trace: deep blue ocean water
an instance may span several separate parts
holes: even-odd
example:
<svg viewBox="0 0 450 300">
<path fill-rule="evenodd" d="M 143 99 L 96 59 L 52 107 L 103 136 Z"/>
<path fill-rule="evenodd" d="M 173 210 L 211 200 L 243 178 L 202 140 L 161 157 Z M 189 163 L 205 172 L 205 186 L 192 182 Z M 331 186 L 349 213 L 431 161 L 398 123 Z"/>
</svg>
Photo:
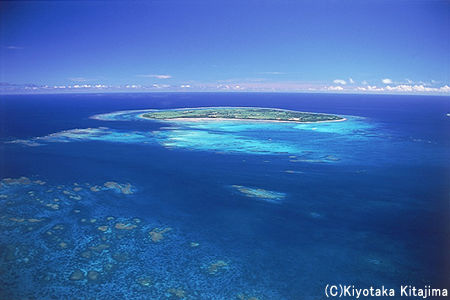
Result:
<svg viewBox="0 0 450 300">
<path fill-rule="evenodd" d="M 450 191 L 450 98 L 434 96 L 348 95 L 314 94 L 250 94 L 191 93 L 179 94 L 20 95 L 0 97 L 0 179 L 14 178 L 0 183 L 0 299 L 252 299 L 321 299 L 327 284 L 352 284 L 359 287 L 384 286 L 397 289 L 402 284 L 448 288 L 449 277 Z M 256 106 L 338 114 L 348 118 L 345 122 L 310 124 L 271 123 L 227 121 L 223 122 L 167 123 L 139 119 L 136 112 L 111 113 L 119 111 L 207 106 Z M 118 222 L 129 229 L 117 229 Z M 128 183 L 132 192 L 123 189 Z"/>
</svg>

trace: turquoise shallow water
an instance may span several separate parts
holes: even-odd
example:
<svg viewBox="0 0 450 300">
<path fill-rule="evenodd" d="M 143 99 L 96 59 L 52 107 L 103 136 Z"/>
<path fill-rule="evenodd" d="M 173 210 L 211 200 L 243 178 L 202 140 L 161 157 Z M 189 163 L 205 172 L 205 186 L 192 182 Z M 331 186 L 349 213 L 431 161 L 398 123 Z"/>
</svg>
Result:
<svg viewBox="0 0 450 300">
<path fill-rule="evenodd" d="M 233 120 L 216 121 L 155 121 L 141 118 L 145 110 L 137 110 L 135 111 L 122 111 L 92 116 L 93 119 L 108 121 L 151 122 L 165 125 L 156 130 L 148 132 L 144 131 L 118 130 L 106 127 L 90 128 L 80 128 L 58 132 L 46 136 L 15 140 L 9 142 L 33 146 L 37 146 L 49 143 L 60 142 L 99 141 L 118 143 L 141 144 L 158 144 L 164 147 L 198 151 L 212 151 L 218 153 L 233 153 L 274 155 L 287 154 L 291 155 L 292 161 L 322 162 L 327 163 L 339 161 L 338 153 L 344 157 L 348 149 L 337 149 L 352 142 L 351 160 L 361 156 L 355 156 L 356 146 L 365 145 L 369 137 L 372 144 L 376 140 L 382 144 L 396 138 L 376 130 L 376 123 L 361 117 L 345 116 L 347 120 L 343 122 L 309 123 L 305 124 L 282 122 L 237 121 Z M 334 143 L 339 147 L 333 147 Z"/>
<path fill-rule="evenodd" d="M 395 288 L 402 284 L 443 286 L 448 279 L 447 259 L 449 174 L 447 98 L 425 98 L 380 96 L 372 98 L 325 95 L 216 95 L 157 94 L 153 95 L 72 95 L 3 97 L 1 107 L 5 123 L 1 129 L 0 238 L 0 296 L 9 299 L 108 299 L 303 299 L 321 299 L 326 283 L 356 284 L 363 287 L 384 285 Z M 252 106 L 267 106 L 341 114 L 349 120 L 343 122 L 308 124 L 228 121 L 220 122 L 158 122 L 137 118 L 144 109 L 213 105 Z"/>
</svg>

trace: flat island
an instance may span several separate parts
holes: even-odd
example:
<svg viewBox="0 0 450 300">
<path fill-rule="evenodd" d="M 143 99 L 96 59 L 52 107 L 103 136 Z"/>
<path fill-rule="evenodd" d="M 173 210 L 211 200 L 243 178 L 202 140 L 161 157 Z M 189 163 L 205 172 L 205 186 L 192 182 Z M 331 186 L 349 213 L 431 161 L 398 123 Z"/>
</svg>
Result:
<svg viewBox="0 0 450 300">
<path fill-rule="evenodd" d="M 303 112 L 288 110 L 268 108 L 240 107 L 210 107 L 208 108 L 188 108 L 178 109 L 158 110 L 147 112 L 141 115 L 141 117 L 149 119 L 166 120 L 185 120 L 189 121 L 204 120 L 244 120 L 263 121 L 286 122 L 311 123 L 316 122 L 344 121 L 346 119 L 336 115 L 317 113 Z"/>
</svg>

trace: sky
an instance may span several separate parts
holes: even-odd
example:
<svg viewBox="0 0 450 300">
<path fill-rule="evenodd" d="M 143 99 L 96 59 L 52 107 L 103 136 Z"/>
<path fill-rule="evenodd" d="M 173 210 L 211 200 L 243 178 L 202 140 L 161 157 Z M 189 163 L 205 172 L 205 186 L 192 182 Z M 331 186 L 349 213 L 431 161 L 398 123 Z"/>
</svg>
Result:
<svg viewBox="0 0 450 300">
<path fill-rule="evenodd" d="M 38 1 L 0 2 L 0 93 L 151 91 L 321 92 L 366 93 L 437 94 L 450 95 L 450 1 L 428 0 L 397 0 L 269 1 L 161 0 L 157 1 Z"/>
</svg>

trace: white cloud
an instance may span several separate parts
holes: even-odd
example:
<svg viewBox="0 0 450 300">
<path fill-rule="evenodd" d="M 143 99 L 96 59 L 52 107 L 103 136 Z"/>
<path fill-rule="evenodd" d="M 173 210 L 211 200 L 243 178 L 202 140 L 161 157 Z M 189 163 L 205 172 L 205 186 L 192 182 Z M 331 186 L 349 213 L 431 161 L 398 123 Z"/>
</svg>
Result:
<svg viewBox="0 0 450 300">
<path fill-rule="evenodd" d="M 159 89 L 164 88 L 169 88 L 170 86 L 171 85 L 163 84 L 153 84 L 152 86 L 155 88 Z"/>
<path fill-rule="evenodd" d="M 369 83 L 365 80 L 364 79 L 361 83 L 364 85 L 367 85 Z"/>
<path fill-rule="evenodd" d="M 367 91 L 384 91 L 384 88 L 375 86 L 371 86 L 369 85 L 366 87 Z"/>
<path fill-rule="evenodd" d="M 441 92 L 450 93 L 450 86 L 446 85 L 439 88 L 439 89 Z"/>
<path fill-rule="evenodd" d="M 390 87 L 392 86 L 388 86 L 390 85 L 386 86 L 386 90 L 391 91 L 398 91 L 409 92 L 413 91 L 413 90 L 412 86 L 408 85 L 401 85 Z"/>
<path fill-rule="evenodd" d="M 129 85 L 125 85 L 125 88 L 130 89 L 136 89 L 142 87 L 140 85 L 130 84 Z"/>
<path fill-rule="evenodd" d="M 385 84 L 392 84 L 393 82 L 391 79 L 387 78 L 383 79 L 382 78 L 382 82 Z"/>
<path fill-rule="evenodd" d="M 336 79 L 333 81 L 335 84 L 346 85 L 347 82 L 344 80 L 340 79 Z"/>
<path fill-rule="evenodd" d="M 349 82 L 350 84 L 354 84 L 355 83 L 353 79 L 351 78 L 349 78 Z"/>
<path fill-rule="evenodd" d="M 340 91 L 344 90 L 343 87 L 339 86 L 329 86 L 328 85 L 327 90 L 334 91 Z"/>
<path fill-rule="evenodd" d="M 138 77 L 154 78 L 161 79 L 169 79 L 173 77 L 171 75 L 163 74 L 145 74 L 143 75 L 138 75 Z"/>
<path fill-rule="evenodd" d="M 218 82 L 200 83 L 186 82 L 175 85 L 163 84 L 163 82 L 150 82 L 146 84 L 132 82 L 125 85 L 106 85 L 100 82 L 93 82 L 93 78 L 88 80 L 92 82 L 82 82 L 86 78 L 80 77 L 76 77 L 71 80 L 79 80 L 69 85 L 54 85 L 50 86 L 46 85 L 7 85 L 0 83 L 0 93 L 26 91 L 32 93 L 47 92 L 52 90 L 55 92 L 76 92 L 99 91 L 163 91 L 226 91 L 234 92 L 241 91 L 270 92 L 299 92 L 306 91 L 343 93 L 347 92 L 351 93 L 384 94 L 433 94 L 450 95 L 450 83 L 433 86 L 419 83 L 413 84 L 401 83 L 403 84 L 372 85 L 368 84 L 364 85 L 360 84 L 349 85 L 335 84 L 326 85 L 315 82 L 309 83 L 298 81 L 284 82 L 266 81 L 260 82 L 235 80 L 231 82 Z"/>
<path fill-rule="evenodd" d="M 414 85 L 403 84 L 399 85 L 393 86 L 388 85 L 385 87 L 368 86 L 366 87 L 357 87 L 358 91 L 381 92 L 387 92 L 410 93 L 450 93 L 450 86 L 447 85 L 439 87 L 428 87 L 424 85 Z"/>
</svg>

